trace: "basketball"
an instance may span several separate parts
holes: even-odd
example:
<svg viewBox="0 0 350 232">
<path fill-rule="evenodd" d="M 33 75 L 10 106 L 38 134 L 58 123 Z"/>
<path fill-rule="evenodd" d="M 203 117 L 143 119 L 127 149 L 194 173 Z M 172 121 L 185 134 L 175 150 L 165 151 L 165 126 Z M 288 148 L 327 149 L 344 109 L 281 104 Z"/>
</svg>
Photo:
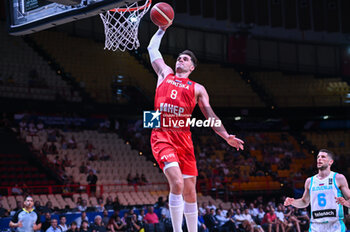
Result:
<svg viewBox="0 0 350 232">
<path fill-rule="evenodd" d="M 166 26 L 172 22 L 174 18 L 174 11 L 172 7 L 168 4 L 163 2 L 162 2 L 155 4 L 152 8 L 150 14 L 151 19 L 153 23 L 160 27 L 162 27 Z"/>
</svg>

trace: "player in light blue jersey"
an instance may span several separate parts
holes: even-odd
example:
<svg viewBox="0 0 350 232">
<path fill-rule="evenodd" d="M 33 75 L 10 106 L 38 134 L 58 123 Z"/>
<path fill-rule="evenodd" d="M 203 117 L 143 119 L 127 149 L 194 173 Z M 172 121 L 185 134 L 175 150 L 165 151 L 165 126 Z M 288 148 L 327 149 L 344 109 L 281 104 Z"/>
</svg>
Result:
<svg viewBox="0 0 350 232">
<path fill-rule="evenodd" d="M 325 149 L 319 151 L 317 158 L 317 162 L 318 174 L 307 179 L 305 183 L 305 190 L 302 198 L 296 199 L 287 197 L 284 203 L 285 207 L 291 205 L 297 208 L 306 208 L 311 202 L 311 216 L 309 232 L 319 232 L 323 231 L 336 232 L 346 232 L 344 221 L 343 223 L 344 215 L 343 205 L 349 204 L 343 197 L 350 200 L 350 192 L 346 178 L 342 174 L 336 173 L 331 171 L 331 166 L 334 161 L 334 153 Z"/>
</svg>

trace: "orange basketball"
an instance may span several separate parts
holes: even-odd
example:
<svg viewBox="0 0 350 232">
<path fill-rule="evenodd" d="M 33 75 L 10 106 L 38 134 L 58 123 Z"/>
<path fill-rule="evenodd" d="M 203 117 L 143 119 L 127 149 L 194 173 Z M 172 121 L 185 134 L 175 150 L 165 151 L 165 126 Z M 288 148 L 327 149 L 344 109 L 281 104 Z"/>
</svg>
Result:
<svg viewBox="0 0 350 232">
<path fill-rule="evenodd" d="M 160 27 L 166 26 L 172 22 L 174 18 L 174 11 L 172 7 L 168 4 L 163 2 L 162 2 L 155 4 L 152 8 L 150 14 L 151 19 L 153 23 Z"/>
</svg>

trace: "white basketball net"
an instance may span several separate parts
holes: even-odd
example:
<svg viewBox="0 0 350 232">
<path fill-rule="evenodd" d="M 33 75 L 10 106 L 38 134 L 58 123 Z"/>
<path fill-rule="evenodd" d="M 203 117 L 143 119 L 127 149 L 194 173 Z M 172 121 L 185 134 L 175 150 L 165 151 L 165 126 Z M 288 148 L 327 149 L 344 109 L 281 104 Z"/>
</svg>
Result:
<svg viewBox="0 0 350 232">
<path fill-rule="evenodd" d="M 112 11 L 108 11 L 100 14 L 100 16 L 103 22 L 105 31 L 105 45 L 104 49 L 106 49 L 114 51 L 118 50 L 125 51 L 126 49 L 131 50 L 136 49 L 140 46 L 138 38 L 138 29 L 141 19 L 149 9 L 151 5 L 151 0 L 146 0 L 143 5 L 139 6 L 137 1 L 129 5 L 122 8 L 117 8 Z"/>
</svg>

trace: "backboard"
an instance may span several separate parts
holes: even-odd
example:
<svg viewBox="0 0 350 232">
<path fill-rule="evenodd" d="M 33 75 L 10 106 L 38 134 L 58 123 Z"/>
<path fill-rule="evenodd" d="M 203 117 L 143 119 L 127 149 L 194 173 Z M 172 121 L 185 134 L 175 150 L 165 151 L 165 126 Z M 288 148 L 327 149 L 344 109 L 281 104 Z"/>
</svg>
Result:
<svg viewBox="0 0 350 232">
<path fill-rule="evenodd" d="M 74 5 L 64 5 L 53 2 L 54 0 L 46 1 L 48 0 L 6 0 L 8 28 L 10 35 L 23 35 L 32 33 L 69 22 L 93 16 L 111 9 L 135 2 L 141 0 L 73 0 L 81 3 Z M 61 2 L 57 0 L 56 2 Z"/>
</svg>

